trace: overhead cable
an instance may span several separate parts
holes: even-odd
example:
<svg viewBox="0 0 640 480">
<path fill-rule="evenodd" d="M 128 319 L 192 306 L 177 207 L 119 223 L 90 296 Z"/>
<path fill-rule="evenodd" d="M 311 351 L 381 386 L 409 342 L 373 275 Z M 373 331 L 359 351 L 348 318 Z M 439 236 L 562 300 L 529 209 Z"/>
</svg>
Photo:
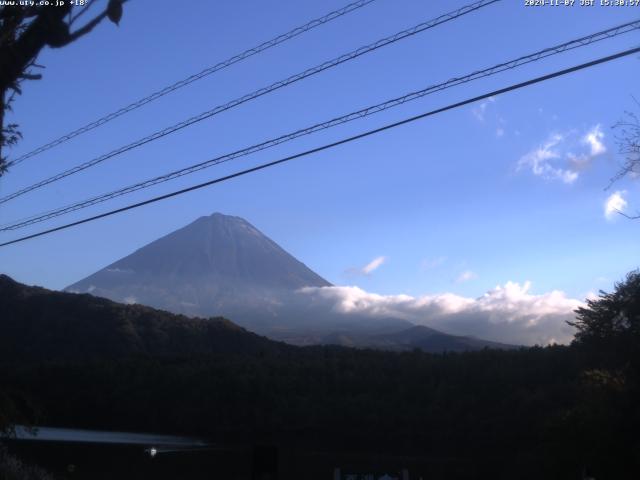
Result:
<svg viewBox="0 0 640 480">
<path fill-rule="evenodd" d="M 6 246 L 42 236 L 134 209 L 203 188 L 268 168 L 364 138 L 403 125 L 492 97 L 539 83 L 561 76 L 608 62 L 640 52 L 640 46 L 575 66 L 496 90 L 418 115 L 371 130 L 293 155 L 247 169 L 202 183 L 110 211 L 12 240 L 0 244 L 0 248 Z"/>
<path fill-rule="evenodd" d="M 211 117 L 272 92 L 366 54 L 388 45 L 430 29 L 502 0 L 480 0 L 480 1 L 467 5 L 429 21 L 421 23 L 413 27 L 367 45 L 277 82 L 235 99 L 227 103 L 220 105 L 168 127 L 71 168 L 0 198 L 0 205 L 32 191 L 92 167 L 114 157 L 176 132 Z"/>
<path fill-rule="evenodd" d="M 155 177 L 101 195 L 35 215 L 0 226 L 0 232 L 22 228 L 107 201 L 117 197 L 162 183 L 223 163 L 267 149 L 319 131 L 327 129 L 384 111 L 437 92 L 525 65 L 541 59 L 623 34 L 640 28 L 640 20 L 637 20 L 551 47 L 459 77 L 455 77 L 441 83 L 416 91 L 319 123 L 286 134 L 266 141 Z"/>
</svg>

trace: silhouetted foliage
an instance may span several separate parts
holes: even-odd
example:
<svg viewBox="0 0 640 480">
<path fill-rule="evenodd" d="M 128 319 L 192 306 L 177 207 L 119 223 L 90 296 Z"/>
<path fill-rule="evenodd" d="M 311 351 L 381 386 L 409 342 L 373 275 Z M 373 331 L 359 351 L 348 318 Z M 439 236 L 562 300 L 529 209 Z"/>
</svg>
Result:
<svg viewBox="0 0 640 480">
<path fill-rule="evenodd" d="M 0 446 L 0 479 L 5 480 L 53 480 L 52 476 L 44 470 L 36 466 L 25 464 L 15 456 L 8 453 Z"/>
<path fill-rule="evenodd" d="M 226 321 L 189 319 L 144 307 L 123 305 L 85 295 L 58 293 L 17 284 L 6 277 L 0 279 L 0 374 L 10 386 L 39 407 L 44 425 L 202 435 L 220 443 L 293 445 L 310 449 L 410 454 L 451 461 L 460 467 L 462 478 L 473 478 L 473 465 L 491 460 L 498 469 L 491 478 L 577 478 L 586 464 L 597 478 L 638 478 L 640 405 L 637 389 L 620 362 L 592 355 L 591 338 L 601 339 L 600 327 L 590 325 L 597 314 L 606 321 L 605 311 L 633 314 L 633 289 L 638 277 L 631 275 L 604 304 L 593 303 L 578 312 L 578 339 L 574 345 L 438 354 L 415 351 L 398 353 L 324 346 L 298 348 L 260 338 Z M 22 344 L 5 355 L 2 349 L 17 342 Z"/>
<path fill-rule="evenodd" d="M 6 391 L 0 391 L 0 435 L 5 434 L 10 434 L 14 423 L 17 420 L 18 416 L 14 402 Z"/>
<path fill-rule="evenodd" d="M 173 356 L 218 353 L 242 354 L 256 351 L 287 348 L 285 344 L 274 342 L 249 332 L 223 318 L 206 319 L 194 319 L 139 305 L 126 305 L 86 294 L 80 295 L 51 291 L 41 288 L 24 286 L 0 274 L 0 362 L 19 358 L 23 361 L 84 360 L 90 359 L 119 358 L 134 355 L 169 355 Z"/>
<path fill-rule="evenodd" d="M 16 95 L 20 95 L 22 91 L 21 83 L 25 80 L 39 80 L 43 75 L 33 72 L 33 68 L 43 68 L 35 63 L 40 52 L 44 47 L 59 48 L 66 46 L 89 33 L 106 18 L 118 25 L 122 15 L 122 4 L 127 0 L 108 0 L 104 9 L 89 20 L 78 26 L 79 21 L 96 0 L 88 0 L 80 2 L 65 1 L 61 2 L 14 2 L 14 4 L 0 6 L 0 176 L 7 171 L 7 161 L 3 154 L 3 147 L 15 145 L 21 137 L 17 124 L 11 123 L 6 125 L 4 120 L 6 113 L 11 111 L 11 105 Z"/>
<path fill-rule="evenodd" d="M 581 307 L 576 310 L 577 317 L 575 321 L 569 323 L 576 328 L 575 343 L 587 349 L 597 363 L 606 365 L 615 368 L 633 368 L 638 371 L 638 356 L 640 352 L 640 271 L 633 271 L 627 275 L 626 280 L 615 285 L 615 289 L 613 293 L 600 292 L 599 298 L 587 300 L 587 307 Z"/>
</svg>

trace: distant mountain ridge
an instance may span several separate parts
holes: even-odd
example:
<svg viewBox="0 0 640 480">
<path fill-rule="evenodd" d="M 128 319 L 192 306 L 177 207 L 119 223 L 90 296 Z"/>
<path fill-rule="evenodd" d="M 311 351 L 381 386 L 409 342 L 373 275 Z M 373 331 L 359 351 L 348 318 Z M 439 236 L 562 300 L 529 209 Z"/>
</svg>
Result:
<svg viewBox="0 0 640 480">
<path fill-rule="evenodd" d="M 406 329 L 390 333 L 376 334 L 359 334 L 339 332 L 330 335 L 322 339 L 322 343 L 358 348 L 374 348 L 382 350 L 403 351 L 418 349 L 428 352 L 460 352 L 485 348 L 504 349 L 516 349 L 518 346 L 488 341 L 467 336 L 458 336 L 443 333 L 425 326 L 413 326 Z"/>
</svg>

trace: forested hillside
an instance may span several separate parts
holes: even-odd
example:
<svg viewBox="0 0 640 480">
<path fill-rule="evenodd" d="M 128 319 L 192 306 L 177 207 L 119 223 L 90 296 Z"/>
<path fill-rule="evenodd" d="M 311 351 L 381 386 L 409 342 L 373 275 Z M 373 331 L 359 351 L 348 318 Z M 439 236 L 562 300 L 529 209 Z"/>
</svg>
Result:
<svg viewBox="0 0 640 480">
<path fill-rule="evenodd" d="M 233 353 L 238 354 L 284 348 L 286 346 L 251 333 L 224 318 L 194 319 L 139 305 L 126 305 L 86 294 L 82 295 L 50 291 L 42 288 L 25 286 L 4 275 L 0 275 L 0 361 L 18 360 L 22 363 L 32 361 L 77 360 L 119 358 L 134 355 L 170 355 L 174 356 L 219 353 Z"/>
<path fill-rule="evenodd" d="M 3 351 L 0 374 L 23 418 L 46 425 L 200 434 L 221 443 L 294 445 L 311 449 L 411 454 L 438 459 L 458 459 L 467 469 L 490 462 L 498 478 L 577 478 L 586 466 L 599 478 L 637 478 L 639 447 L 636 434 L 639 423 L 637 304 L 640 285 L 637 274 L 620 287 L 621 295 L 604 297 L 578 313 L 578 340 L 574 345 L 504 351 L 498 350 L 433 355 L 418 351 L 398 353 L 330 347 L 293 347 L 271 342 L 242 330 L 225 321 L 190 320 L 145 308 L 124 306 L 86 296 L 74 296 L 30 289 L 4 278 L 1 313 Z M 39 341 L 28 346 L 28 336 L 64 320 L 69 341 L 56 340 L 61 352 Z M 30 307 L 13 313 L 9 305 L 19 305 L 27 294 Z M 6 332 L 20 334 L 9 341 Z M 11 346 L 19 337 L 25 344 Z M 66 299 L 82 299 L 81 305 Z"/>
</svg>

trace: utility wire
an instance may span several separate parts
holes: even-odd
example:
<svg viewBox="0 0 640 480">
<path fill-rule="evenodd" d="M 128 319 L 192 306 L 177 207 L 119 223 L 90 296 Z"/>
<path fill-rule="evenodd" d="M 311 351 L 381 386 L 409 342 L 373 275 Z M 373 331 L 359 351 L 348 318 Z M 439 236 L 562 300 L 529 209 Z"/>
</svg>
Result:
<svg viewBox="0 0 640 480">
<path fill-rule="evenodd" d="M 170 93 L 255 55 L 294 38 L 304 33 L 367 5 L 376 0 L 359 0 L 343 7 L 285 33 L 223 61 L 216 64 L 188 77 L 178 81 L 132 103 L 70 132 L 19 157 L 9 162 L 6 166 L 11 167 L 80 135 L 99 127 L 125 114 L 141 107 Z"/>
<path fill-rule="evenodd" d="M 445 82 L 417 91 L 320 123 L 220 156 L 187 167 L 78 202 L 0 226 L 0 231 L 15 230 L 98 204 L 129 193 L 146 188 L 229 161 L 255 153 L 304 136 L 380 112 L 449 88 L 482 78 L 490 76 L 567 51 L 620 35 L 640 28 L 640 20 L 637 20 L 551 47 L 460 77 L 455 77 Z"/>
<path fill-rule="evenodd" d="M 96 165 L 116 156 L 175 132 L 230 109 L 301 80 L 376 50 L 460 17 L 502 0 L 480 0 L 433 19 L 379 40 L 299 73 L 231 101 L 154 133 L 138 140 L 36 183 L 1 198 L 0 205 L 27 193 Z"/>
<path fill-rule="evenodd" d="M 606 57 L 602 57 L 595 60 L 512 85 L 443 107 L 371 130 L 328 144 L 277 160 L 221 177 L 153 198 L 60 226 L 22 237 L 6 242 L 0 243 L 0 247 L 2 247 L 21 242 L 110 216 L 173 197 L 258 171 L 329 149 L 422 119 L 457 108 L 488 98 L 496 96 L 588 68 L 640 52 L 640 47 L 636 47 Z"/>
</svg>

